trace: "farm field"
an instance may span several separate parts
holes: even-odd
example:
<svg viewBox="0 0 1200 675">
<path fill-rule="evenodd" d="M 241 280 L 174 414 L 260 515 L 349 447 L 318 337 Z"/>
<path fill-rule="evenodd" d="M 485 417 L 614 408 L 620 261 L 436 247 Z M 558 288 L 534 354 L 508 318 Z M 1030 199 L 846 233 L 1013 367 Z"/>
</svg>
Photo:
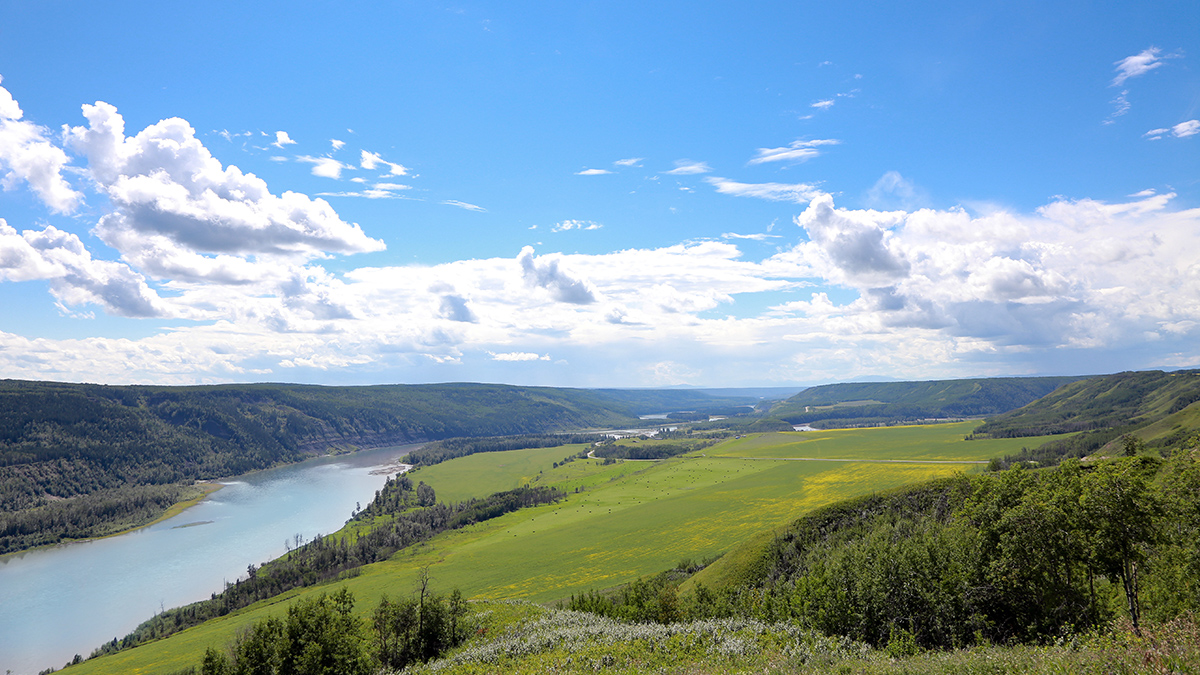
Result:
<svg viewBox="0 0 1200 675">
<path fill-rule="evenodd" d="M 850 497 L 979 468 L 978 464 L 873 463 L 868 461 L 790 461 L 788 457 L 810 457 L 815 449 L 830 459 L 980 461 L 1046 440 L 1031 438 L 1001 441 L 963 440 L 975 422 L 945 425 L 756 435 L 731 440 L 696 453 L 656 462 L 621 462 L 605 465 L 599 460 L 576 460 L 556 468 L 552 465 L 579 451 L 583 446 L 476 454 L 419 470 L 412 476 L 433 486 L 442 500 L 478 496 L 526 482 L 559 486 L 573 492 L 559 504 L 527 509 L 441 536 L 362 569 L 362 574 L 335 584 L 295 591 L 157 642 L 72 667 L 70 673 L 167 673 L 197 664 L 207 646 L 224 646 L 247 624 L 279 612 L 294 598 L 318 594 L 343 586 L 355 593 L 358 611 L 365 615 L 384 593 L 394 597 L 410 594 L 420 571 L 427 567 L 435 589 L 441 593 L 457 587 L 468 597 L 484 599 L 518 598 L 549 603 L 578 592 L 612 587 L 672 567 L 682 559 L 705 559 L 735 548 L 744 541 L 788 523 L 809 510 Z"/>
<path fill-rule="evenodd" d="M 805 458 L 834 459 L 986 462 L 990 459 L 1018 452 L 1023 447 L 1034 447 L 1056 437 L 978 439 L 964 442 L 964 437 L 980 424 L 976 420 L 934 425 L 919 425 L 878 428 L 862 428 L 799 432 L 778 432 L 752 435 L 728 441 L 705 451 L 707 456 L 734 457 Z"/>
</svg>

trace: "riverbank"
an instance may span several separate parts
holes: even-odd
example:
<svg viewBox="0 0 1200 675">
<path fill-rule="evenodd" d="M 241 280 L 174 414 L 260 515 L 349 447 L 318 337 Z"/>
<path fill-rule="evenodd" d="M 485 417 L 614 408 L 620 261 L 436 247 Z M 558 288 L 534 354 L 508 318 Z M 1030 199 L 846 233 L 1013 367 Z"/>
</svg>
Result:
<svg viewBox="0 0 1200 675">
<path fill-rule="evenodd" d="M 188 497 L 174 503 L 152 518 L 137 522 L 129 526 L 98 536 L 61 540 L 56 542 L 21 549 L 0 554 L 0 561 L 35 551 L 41 551 L 58 547 L 112 538 L 150 527 L 173 517 L 198 504 L 210 495 L 223 487 L 221 483 L 204 481 L 195 483 L 186 488 Z"/>
</svg>

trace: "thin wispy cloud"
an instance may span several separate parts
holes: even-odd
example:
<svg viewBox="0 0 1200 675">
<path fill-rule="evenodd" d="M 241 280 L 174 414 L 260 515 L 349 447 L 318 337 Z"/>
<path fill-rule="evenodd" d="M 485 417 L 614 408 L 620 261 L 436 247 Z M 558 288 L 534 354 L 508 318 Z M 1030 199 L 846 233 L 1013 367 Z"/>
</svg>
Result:
<svg viewBox="0 0 1200 675">
<path fill-rule="evenodd" d="M 714 186 L 719 193 L 742 197 L 750 197 L 769 200 L 796 203 L 807 203 L 816 197 L 824 193 L 814 185 L 804 183 L 790 184 L 770 182 L 757 184 L 736 182 L 725 178 L 715 177 L 709 177 L 704 180 Z"/>
<path fill-rule="evenodd" d="M 473 204 L 457 200 L 443 200 L 440 204 L 452 206 L 475 212 L 487 212 L 486 208 Z"/>
<path fill-rule="evenodd" d="M 601 229 L 603 225 L 594 221 L 576 220 L 564 220 L 551 227 L 551 232 L 560 232 L 572 230 L 594 230 Z"/>
<path fill-rule="evenodd" d="M 1169 128 L 1164 128 L 1154 129 L 1145 133 L 1144 136 L 1149 140 L 1159 140 L 1167 137 L 1184 138 L 1196 135 L 1200 132 L 1200 120 L 1194 119 L 1177 124 Z"/>
<path fill-rule="evenodd" d="M 613 164 L 620 167 L 634 167 L 640 165 L 644 158 L 638 157 L 633 157 L 614 161 Z"/>
<path fill-rule="evenodd" d="M 337 139 L 331 139 L 330 141 L 332 148 L 332 150 L 336 152 L 345 146 L 345 142 Z"/>
<path fill-rule="evenodd" d="M 687 159 L 675 160 L 675 169 L 662 172 L 671 175 L 694 175 L 712 172 L 712 168 L 705 162 L 698 162 Z"/>
<path fill-rule="evenodd" d="M 1139 76 L 1164 65 L 1164 61 L 1158 56 L 1162 50 L 1152 46 L 1139 53 L 1115 62 L 1117 74 L 1110 86 L 1120 86 L 1128 79 Z"/>
<path fill-rule="evenodd" d="M 487 351 L 493 360 L 511 362 L 538 361 L 551 361 L 549 354 L 541 355 L 530 352 L 504 352 L 500 353 Z"/>
<path fill-rule="evenodd" d="M 742 234 L 729 232 L 721 235 L 722 239 L 735 239 L 759 241 L 767 241 L 771 239 L 776 239 L 781 238 L 781 235 L 776 235 L 765 233 Z"/>
<path fill-rule="evenodd" d="M 784 147 L 772 148 L 759 148 L 755 157 L 749 160 L 749 164 L 759 164 L 771 162 L 788 162 L 792 163 L 806 161 L 819 155 L 818 146 L 837 145 L 841 141 L 834 139 L 816 139 L 814 140 L 797 140 Z"/>
<path fill-rule="evenodd" d="M 604 175 L 611 174 L 614 172 L 604 169 L 596 169 L 590 168 L 588 169 L 584 169 L 575 173 L 575 175 L 589 176 L 594 175 Z"/>
<path fill-rule="evenodd" d="M 824 110 L 831 107 L 836 103 L 835 99 L 825 99 L 813 103 L 810 107 Z"/>
<path fill-rule="evenodd" d="M 342 171 L 348 169 L 352 170 L 356 168 L 351 165 L 343 163 L 331 157 L 314 157 L 305 155 L 296 157 L 297 161 L 313 164 L 311 173 L 316 176 L 334 179 L 340 179 Z"/>
<path fill-rule="evenodd" d="M 362 150 L 360 157 L 360 167 L 366 170 L 374 170 L 386 167 L 389 174 L 396 176 L 404 176 L 408 174 L 408 168 L 400 164 L 383 160 L 380 154 Z"/>
</svg>

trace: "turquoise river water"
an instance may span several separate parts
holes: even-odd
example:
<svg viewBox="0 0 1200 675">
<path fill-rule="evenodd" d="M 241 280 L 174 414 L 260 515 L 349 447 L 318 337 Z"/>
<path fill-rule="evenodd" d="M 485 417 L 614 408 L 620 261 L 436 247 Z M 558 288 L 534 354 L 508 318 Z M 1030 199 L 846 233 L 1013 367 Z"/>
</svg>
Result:
<svg viewBox="0 0 1200 675">
<path fill-rule="evenodd" d="M 387 479 L 381 468 L 393 464 L 414 445 L 310 460 L 299 464 L 254 473 L 223 481 L 225 486 L 195 506 L 166 521 L 121 536 L 36 550 L 0 559 L 0 671 L 18 675 L 33 675 L 48 667 L 60 668 L 77 653 L 86 658 L 99 645 L 127 634 L 142 621 L 164 609 L 204 599 L 246 573 L 246 568 L 282 555 L 298 535 L 304 540 L 339 529 L 359 503 L 365 506 Z"/>
</svg>

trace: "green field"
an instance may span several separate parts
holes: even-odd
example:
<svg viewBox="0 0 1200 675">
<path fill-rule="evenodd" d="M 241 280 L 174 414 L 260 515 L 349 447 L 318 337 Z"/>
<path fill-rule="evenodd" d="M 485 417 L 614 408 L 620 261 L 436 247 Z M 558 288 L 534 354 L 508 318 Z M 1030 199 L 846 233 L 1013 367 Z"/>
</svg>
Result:
<svg viewBox="0 0 1200 675">
<path fill-rule="evenodd" d="M 702 559 L 734 549 L 742 542 L 785 525 L 809 510 L 850 497 L 978 468 L 978 463 L 918 463 L 922 461 L 979 462 L 1046 439 L 962 440 L 977 423 L 752 435 L 669 460 L 604 464 L 599 460 L 576 460 L 554 469 L 553 464 L 579 451 L 582 446 L 478 454 L 422 469 L 412 477 L 432 485 L 442 500 L 462 499 L 529 483 L 561 486 L 572 494 L 559 504 L 523 510 L 437 538 L 365 568 L 360 576 L 338 583 L 354 591 L 360 612 L 366 613 L 384 592 L 394 597 L 412 592 L 418 571 L 427 566 L 437 590 L 461 589 L 469 598 L 517 598 L 548 603 L 588 589 L 604 589 L 670 568 L 682 559 Z M 197 664 L 206 646 L 223 646 L 246 624 L 281 610 L 293 598 L 333 590 L 324 586 L 296 591 L 163 640 L 70 668 L 75 673 L 145 673 L 168 672 Z M 792 461 L 815 456 L 821 461 Z"/>
<path fill-rule="evenodd" d="M 705 451 L 708 456 L 877 460 L 898 460 L 982 462 L 1017 452 L 1023 447 L 1035 447 L 1055 437 L 963 440 L 980 423 L 975 421 L 946 424 L 848 429 L 801 432 L 780 432 L 752 435 L 729 441 Z"/>
</svg>

